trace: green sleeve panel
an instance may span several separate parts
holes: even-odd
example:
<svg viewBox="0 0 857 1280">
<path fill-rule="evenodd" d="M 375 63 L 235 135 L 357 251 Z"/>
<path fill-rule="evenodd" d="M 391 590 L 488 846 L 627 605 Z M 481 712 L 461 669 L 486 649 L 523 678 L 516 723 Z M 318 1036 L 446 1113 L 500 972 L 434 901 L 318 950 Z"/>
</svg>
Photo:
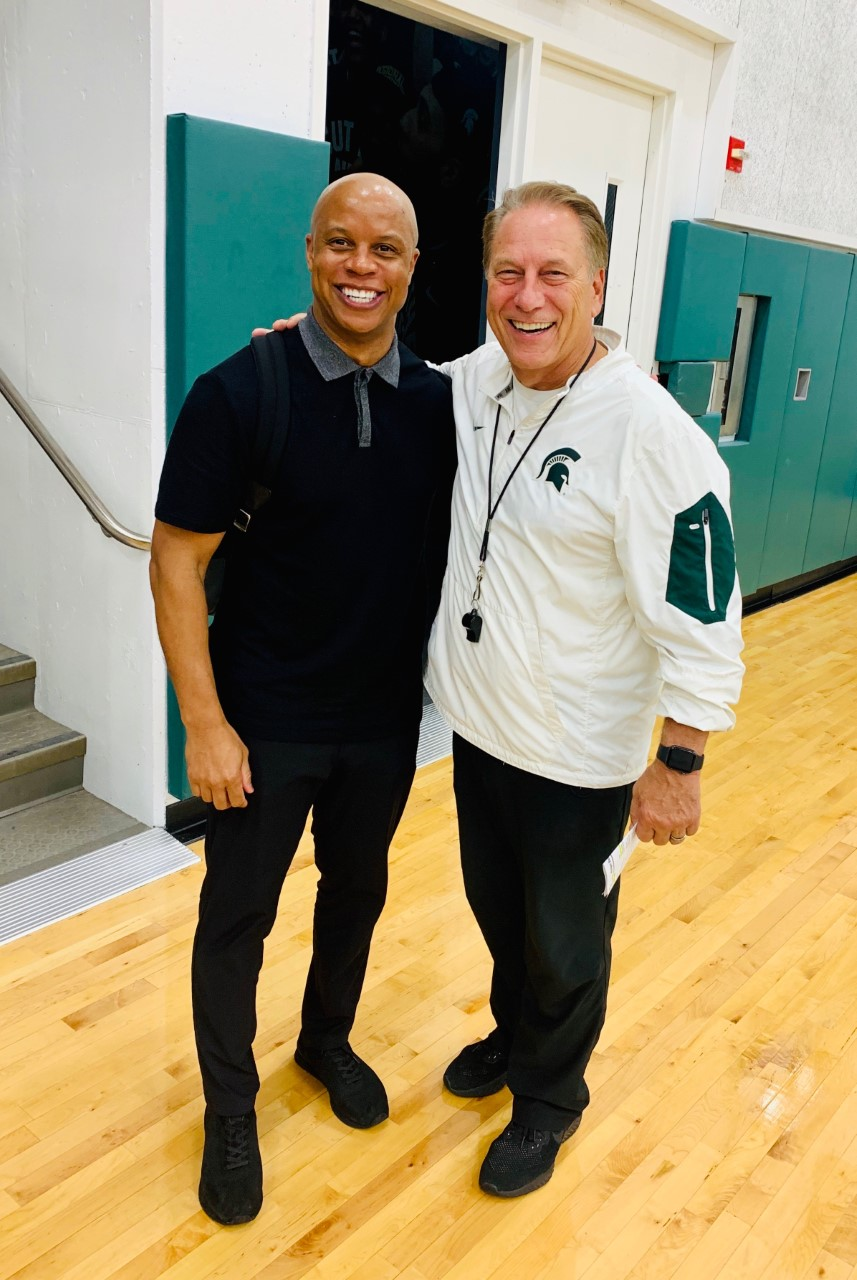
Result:
<svg viewBox="0 0 857 1280">
<path fill-rule="evenodd" d="M 735 556 L 732 528 L 724 508 L 714 493 L 709 491 L 697 503 L 675 515 L 666 594 L 666 601 L 684 613 L 706 624 L 725 620 L 735 581 Z"/>
</svg>

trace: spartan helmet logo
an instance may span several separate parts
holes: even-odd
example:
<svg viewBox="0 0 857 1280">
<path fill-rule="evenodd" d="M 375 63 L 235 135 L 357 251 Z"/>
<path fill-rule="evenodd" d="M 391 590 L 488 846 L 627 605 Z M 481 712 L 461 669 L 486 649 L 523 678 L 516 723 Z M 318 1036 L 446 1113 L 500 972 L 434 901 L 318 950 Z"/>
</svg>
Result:
<svg viewBox="0 0 857 1280">
<path fill-rule="evenodd" d="M 562 492 L 563 488 L 569 484 L 570 474 L 570 464 L 579 460 L 581 455 L 571 447 L 564 447 L 554 451 L 546 457 L 538 474 L 537 479 L 543 478 L 548 482 L 552 483 L 558 492 Z"/>
</svg>

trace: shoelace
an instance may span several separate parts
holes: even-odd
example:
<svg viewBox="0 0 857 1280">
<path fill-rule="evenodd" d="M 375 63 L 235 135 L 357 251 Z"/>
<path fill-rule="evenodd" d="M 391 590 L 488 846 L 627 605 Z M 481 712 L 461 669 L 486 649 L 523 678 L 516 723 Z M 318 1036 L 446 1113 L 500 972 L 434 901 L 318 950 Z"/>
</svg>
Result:
<svg viewBox="0 0 857 1280">
<path fill-rule="evenodd" d="M 361 1074 L 355 1056 L 348 1046 L 328 1049 L 328 1055 L 344 1083 L 348 1085 L 353 1085 L 359 1082 Z"/>
<path fill-rule="evenodd" d="M 247 1116 L 225 1117 L 226 1169 L 233 1170 L 247 1166 L 249 1162 L 249 1138 L 250 1124 Z"/>
<path fill-rule="evenodd" d="M 469 1056 L 477 1065 L 482 1062 L 490 1064 L 500 1061 L 507 1055 L 504 1049 L 499 1045 L 488 1047 L 486 1052 L 486 1045 L 488 1045 L 488 1040 L 483 1040 L 467 1047 L 469 1052 Z"/>
<path fill-rule="evenodd" d="M 523 1151 L 526 1145 L 535 1146 L 540 1146 L 549 1135 L 546 1131 L 526 1127 L 516 1122 L 511 1122 L 510 1127 L 510 1137 L 518 1138 L 518 1133 L 520 1133 L 520 1149 Z"/>
</svg>

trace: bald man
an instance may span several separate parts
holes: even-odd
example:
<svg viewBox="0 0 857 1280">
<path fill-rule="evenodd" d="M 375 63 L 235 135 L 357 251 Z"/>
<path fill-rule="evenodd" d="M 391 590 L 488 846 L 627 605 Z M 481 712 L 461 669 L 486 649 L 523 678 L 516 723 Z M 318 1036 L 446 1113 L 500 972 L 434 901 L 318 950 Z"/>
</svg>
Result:
<svg viewBox="0 0 857 1280">
<path fill-rule="evenodd" d="M 256 1029 L 255 993 L 266 937 L 274 924 L 280 892 L 310 812 L 319 878 L 313 920 L 313 954 L 304 994 L 295 1061 L 327 1088 L 333 1112 L 347 1125 L 369 1129 L 389 1115 L 385 1086 L 348 1043 L 364 978 L 372 933 L 386 897 L 388 850 L 413 780 L 422 698 L 421 663 L 429 590 L 425 551 L 432 510 L 448 511 L 455 453 L 450 384 L 396 341 L 395 326 L 418 257 L 415 212 L 404 192 L 377 175 L 355 173 L 329 186 L 316 205 L 305 247 L 314 304 L 298 328 L 282 335 L 289 364 L 290 406 L 285 453 L 270 500 L 255 517 L 239 559 L 231 558 L 218 611 L 209 632 L 203 580 L 210 559 L 246 496 L 259 397 L 253 351 L 246 347 L 195 381 L 169 442 L 156 509 L 151 575 L 159 632 L 187 734 L 187 771 L 193 792 L 207 802 L 206 866 L 192 965 L 194 1027 L 206 1103 L 200 1202 L 209 1217 L 228 1226 L 254 1219 L 262 1204 L 262 1173 L 254 1106 L 259 1081 L 252 1050 Z"/>
</svg>

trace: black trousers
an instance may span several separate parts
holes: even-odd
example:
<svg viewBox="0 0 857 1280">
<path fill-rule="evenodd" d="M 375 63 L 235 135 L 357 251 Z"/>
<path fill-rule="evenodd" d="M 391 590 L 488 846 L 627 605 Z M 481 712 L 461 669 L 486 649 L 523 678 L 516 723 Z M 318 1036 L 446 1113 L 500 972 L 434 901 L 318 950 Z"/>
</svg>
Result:
<svg viewBox="0 0 857 1280">
<path fill-rule="evenodd" d="M 605 900 L 602 863 L 622 837 L 630 809 L 631 785 L 595 790 L 567 785 L 508 765 L 454 736 L 454 779 L 465 890 L 494 962 L 490 1003 L 497 1025 L 510 1050 L 508 1084 L 514 1096 L 513 1118 L 529 1127 L 557 1129 L 572 1112 L 582 1112 L 590 1099 L 583 1076 L 604 1022 L 611 961 L 611 938 L 618 910 L 618 883 Z"/>
<path fill-rule="evenodd" d="M 417 729 L 404 736 L 375 742 L 337 745 L 248 742 L 254 790 L 245 809 L 209 810 L 205 850 L 206 868 L 192 958 L 192 986 L 194 1027 L 206 1102 L 220 1115 L 239 1115 L 251 1109 L 260 1083 L 251 1047 L 256 1033 L 256 989 L 263 958 L 264 941 L 274 925 L 281 889 L 310 812 L 319 879 L 313 920 L 313 953 L 303 998 L 300 1043 L 310 1050 L 344 1045 L 351 1029 L 363 983 L 372 934 L 386 898 L 388 849 L 403 812 L 415 770 Z"/>
</svg>

